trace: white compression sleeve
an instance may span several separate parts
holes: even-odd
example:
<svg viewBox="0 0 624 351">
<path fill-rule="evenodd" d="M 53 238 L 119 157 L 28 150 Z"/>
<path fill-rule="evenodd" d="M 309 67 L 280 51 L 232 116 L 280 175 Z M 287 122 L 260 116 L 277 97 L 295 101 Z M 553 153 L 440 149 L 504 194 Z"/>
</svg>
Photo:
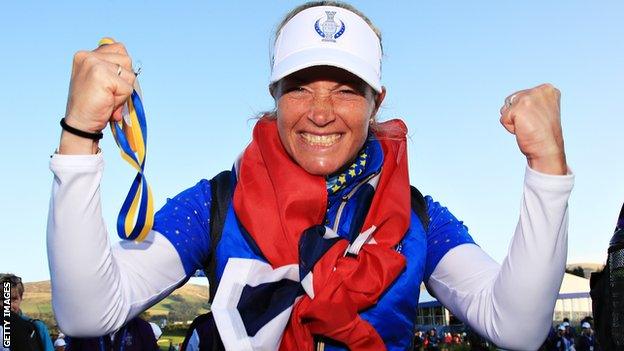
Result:
<svg viewBox="0 0 624 351">
<path fill-rule="evenodd" d="M 556 176 L 541 174 L 527 167 L 525 176 L 524 191 L 519 221 L 507 255 L 501 266 L 476 245 L 461 245 L 449 251 L 437 265 L 427 284 L 429 289 L 449 310 L 479 333 L 501 347 L 517 350 L 535 350 L 540 346 L 547 334 L 552 322 L 553 311 L 563 277 L 567 253 L 568 199 L 575 179 L 572 175 Z"/>
<path fill-rule="evenodd" d="M 94 155 L 54 155 L 49 165 L 54 174 L 53 186 L 48 219 L 47 238 L 48 255 L 52 286 L 52 301 L 55 315 L 61 329 L 68 335 L 79 337 L 104 335 L 118 329 L 126 322 L 163 298 L 185 281 L 186 275 L 176 250 L 167 239 L 158 232 L 152 231 L 142 243 L 123 241 L 110 245 L 105 223 L 101 215 L 100 186 L 104 164 L 102 154 Z"/>
</svg>

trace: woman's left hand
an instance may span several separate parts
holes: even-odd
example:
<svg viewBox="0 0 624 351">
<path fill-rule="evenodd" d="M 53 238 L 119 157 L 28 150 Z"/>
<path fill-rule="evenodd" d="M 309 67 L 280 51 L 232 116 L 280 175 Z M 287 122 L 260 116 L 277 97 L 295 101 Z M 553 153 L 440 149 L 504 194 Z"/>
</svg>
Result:
<svg viewBox="0 0 624 351">
<path fill-rule="evenodd" d="M 519 91 L 506 98 L 504 106 L 500 110 L 501 115 L 500 122 L 509 132 L 515 135 L 520 150 L 527 158 L 528 164 L 533 170 L 543 173 L 557 175 L 567 175 L 567 168 L 560 117 L 560 91 L 551 84 L 543 84 L 533 88 Z"/>
</svg>

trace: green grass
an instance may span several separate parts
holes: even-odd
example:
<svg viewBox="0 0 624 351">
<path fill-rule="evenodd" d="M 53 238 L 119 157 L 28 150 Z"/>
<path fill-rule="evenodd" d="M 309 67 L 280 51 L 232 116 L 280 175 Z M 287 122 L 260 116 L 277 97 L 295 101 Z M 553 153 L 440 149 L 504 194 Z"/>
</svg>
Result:
<svg viewBox="0 0 624 351">
<path fill-rule="evenodd" d="M 170 342 L 175 346 L 180 344 L 183 342 L 186 332 L 186 328 L 182 328 L 176 327 L 176 329 L 169 330 L 165 329 L 162 334 L 158 341 L 158 344 L 161 350 L 168 350 Z"/>
<path fill-rule="evenodd" d="M 163 335 L 158 339 L 158 344 L 160 348 L 160 350 L 167 351 L 168 351 L 170 342 L 171 341 L 174 346 L 182 343 L 184 339 L 184 336 L 173 336 Z"/>
<path fill-rule="evenodd" d="M 154 306 L 147 310 L 149 318 L 161 316 L 169 318 L 169 323 L 177 321 L 186 322 L 194 319 L 195 317 L 208 311 L 208 287 L 191 284 L 186 284 L 177 290 Z M 39 282 L 31 282 L 25 283 L 25 293 L 21 308 L 26 315 L 43 320 L 48 326 L 49 330 L 56 330 L 56 325 L 51 304 L 51 296 L 50 281 L 43 281 Z"/>
</svg>

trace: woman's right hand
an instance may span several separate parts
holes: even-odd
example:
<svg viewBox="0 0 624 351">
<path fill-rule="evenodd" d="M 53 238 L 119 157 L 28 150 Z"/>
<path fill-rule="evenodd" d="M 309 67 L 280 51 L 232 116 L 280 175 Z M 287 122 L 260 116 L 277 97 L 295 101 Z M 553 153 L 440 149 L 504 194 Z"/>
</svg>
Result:
<svg viewBox="0 0 624 351">
<path fill-rule="evenodd" d="M 132 61 L 123 44 L 119 43 L 114 43 L 101 46 L 92 51 L 79 51 L 74 55 L 72 71 L 65 118 L 66 123 L 73 127 L 87 132 L 96 133 L 102 131 L 110 120 L 120 121 L 122 117 L 122 108 L 128 97 L 132 94 L 134 82 L 136 78 L 132 68 Z M 92 140 L 76 136 L 63 130 L 59 149 L 59 153 L 66 154 L 81 154 L 96 153 L 98 144 Z"/>
</svg>

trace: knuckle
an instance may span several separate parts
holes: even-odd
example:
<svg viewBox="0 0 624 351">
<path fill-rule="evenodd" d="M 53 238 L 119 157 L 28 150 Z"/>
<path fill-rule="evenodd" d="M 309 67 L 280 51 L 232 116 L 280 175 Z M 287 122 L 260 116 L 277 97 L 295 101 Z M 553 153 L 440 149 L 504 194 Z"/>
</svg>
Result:
<svg viewBox="0 0 624 351">
<path fill-rule="evenodd" d="M 100 60 L 94 55 L 91 53 L 86 53 L 82 61 L 84 65 L 91 67 L 97 67 Z"/>
<path fill-rule="evenodd" d="M 545 83 L 540 86 L 541 90 L 549 93 L 553 93 L 556 89 L 557 90 L 555 86 L 553 84 L 549 83 Z"/>
<path fill-rule="evenodd" d="M 512 109 L 518 105 L 525 97 L 525 96 L 523 93 L 517 92 L 508 97 L 509 107 L 511 109 Z"/>
<path fill-rule="evenodd" d="M 88 52 L 83 50 L 76 52 L 73 57 L 73 62 L 75 63 L 79 63 L 83 61 L 88 55 Z"/>
<path fill-rule="evenodd" d="M 130 84 L 124 84 L 124 94 L 128 97 L 132 94 L 134 90 L 132 85 Z"/>
<path fill-rule="evenodd" d="M 129 89 L 134 89 L 134 82 L 136 79 L 136 77 L 132 73 L 128 75 L 128 78 L 124 78 L 124 85 L 127 85 L 131 88 Z"/>
<path fill-rule="evenodd" d="M 525 107 L 529 107 L 533 105 L 532 99 L 526 98 L 521 98 L 523 99 L 519 99 L 518 104 L 520 106 Z"/>
<path fill-rule="evenodd" d="M 549 99 L 559 99 L 561 95 L 561 94 L 560 90 L 550 83 L 546 83 L 541 86 L 542 87 L 541 91 L 544 96 Z"/>
<path fill-rule="evenodd" d="M 560 97 L 561 95 L 561 91 L 557 88 L 555 86 L 553 91 L 556 97 Z"/>
<path fill-rule="evenodd" d="M 123 56 L 122 62 L 122 66 L 127 69 L 130 70 L 132 70 L 132 66 L 133 64 L 132 59 L 131 57 L 126 55 L 127 56 Z"/>
<path fill-rule="evenodd" d="M 115 42 L 117 43 L 112 44 L 114 49 L 115 49 L 122 53 L 127 54 L 127 51 L 125 45 L 121 42 Z"/>
</svg>

